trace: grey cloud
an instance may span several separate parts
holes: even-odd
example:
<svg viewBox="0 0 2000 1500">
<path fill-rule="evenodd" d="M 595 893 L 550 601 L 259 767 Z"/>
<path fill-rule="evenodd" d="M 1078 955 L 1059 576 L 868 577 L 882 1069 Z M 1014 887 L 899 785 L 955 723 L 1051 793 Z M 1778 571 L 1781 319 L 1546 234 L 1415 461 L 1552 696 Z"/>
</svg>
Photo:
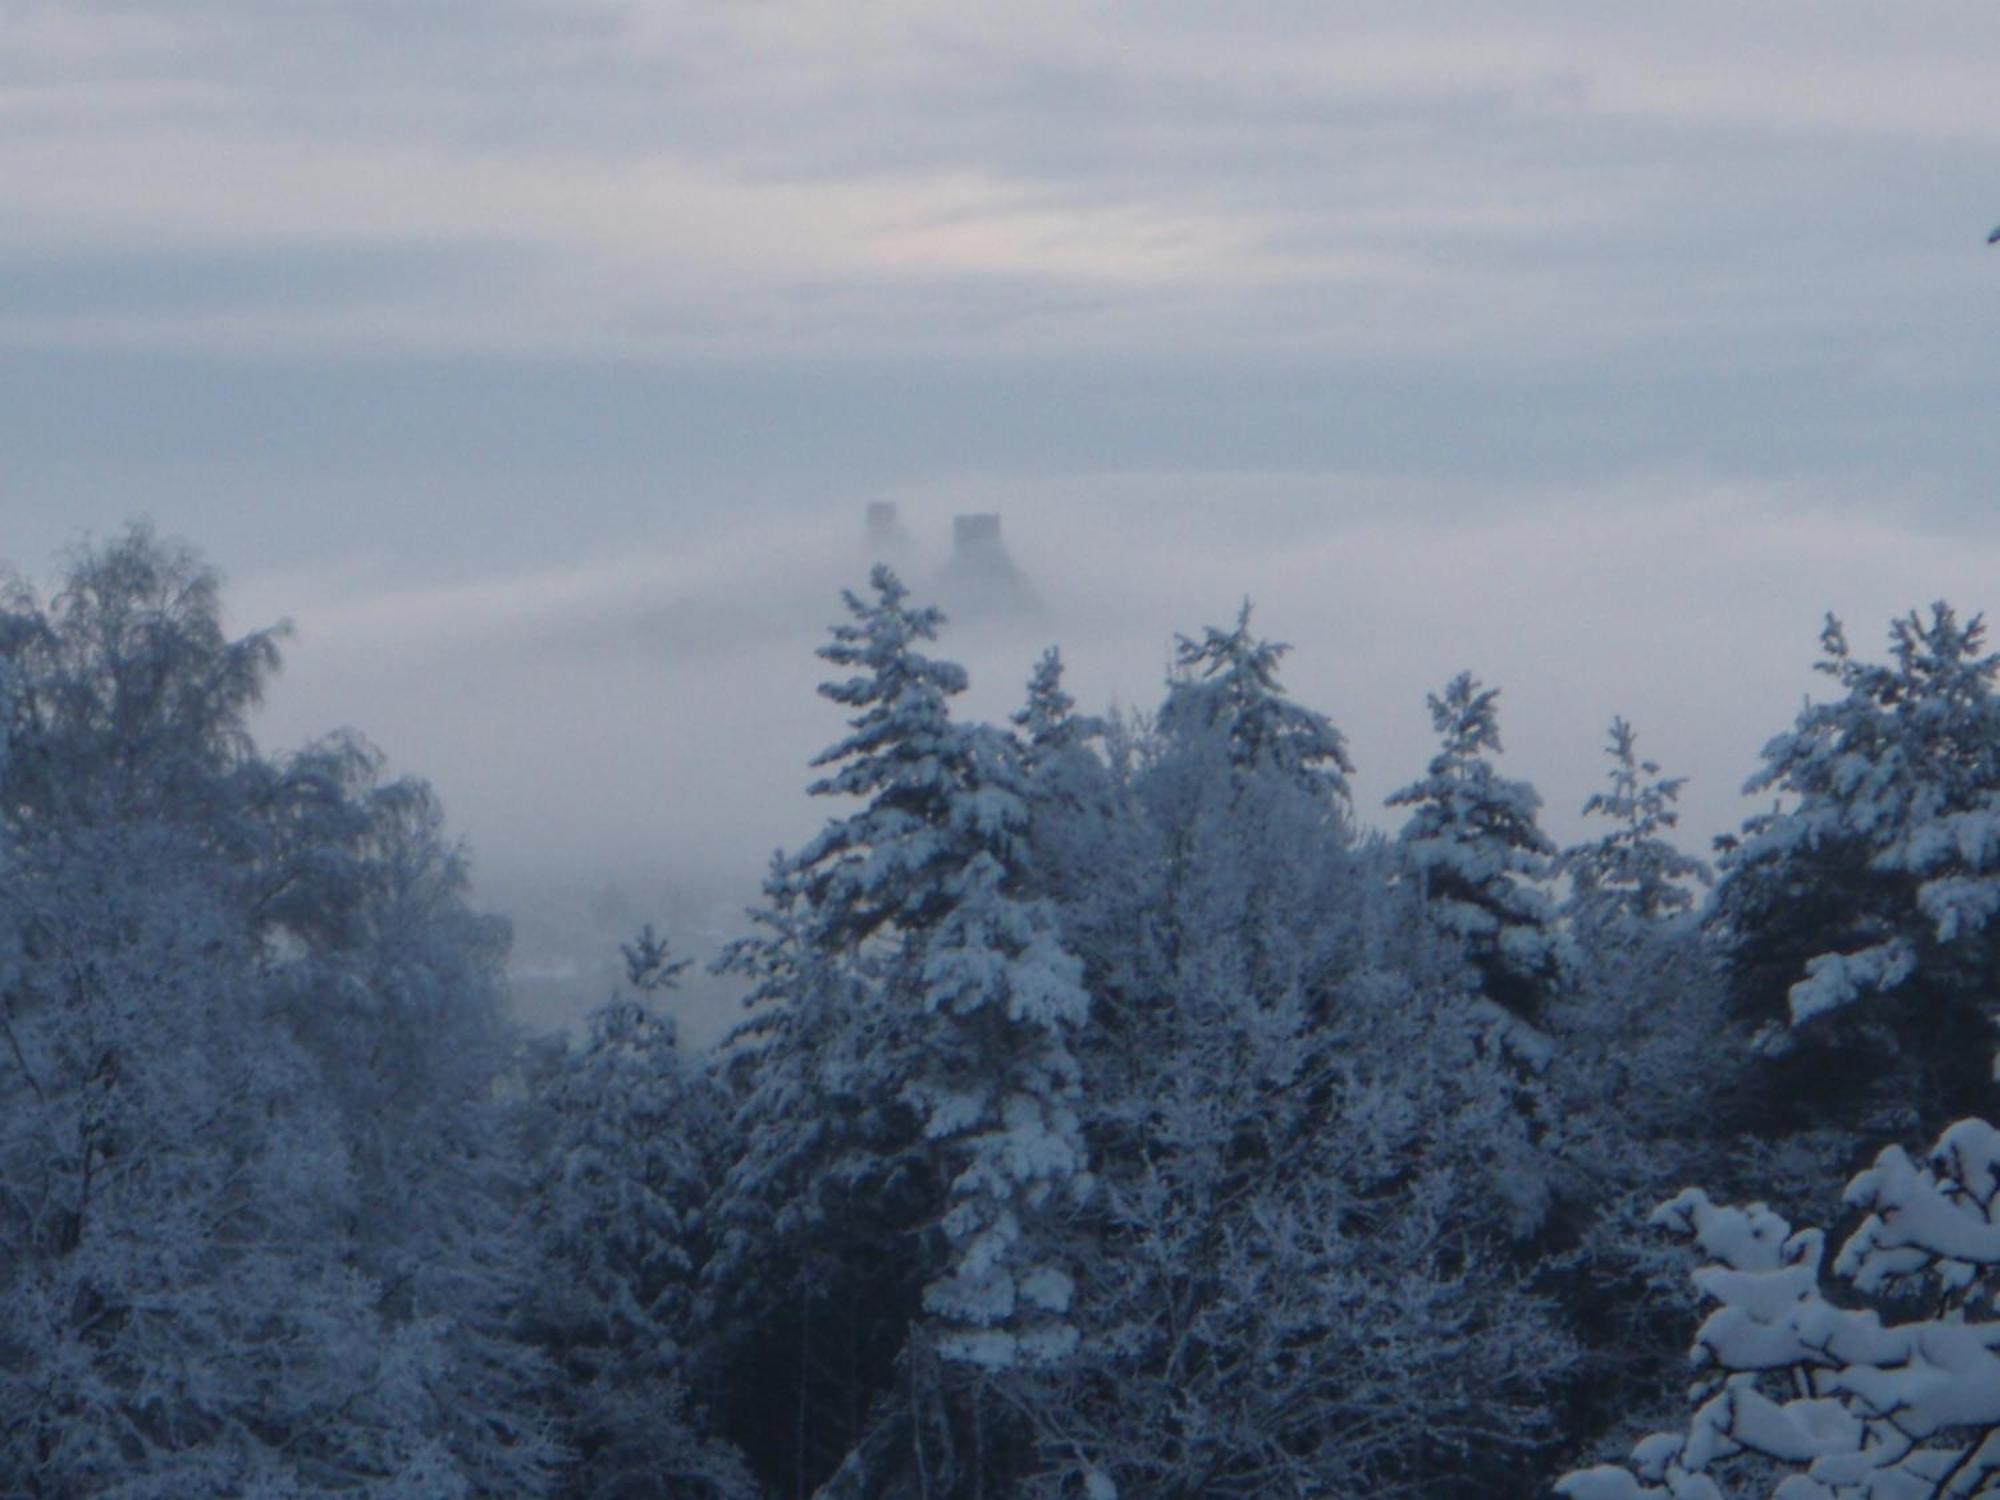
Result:
<svg viewBox="0 0 2000 1500">
<path fill-rule="evenodd" d="M 127 317 L 308 307 L 319 308 L 410 299 L 487 278 L 523 252 L 498 245 L 355 244 L 224 245 L 206 249 L 171 247 L 143 250 L 87 247 L 62 254 L 0 254 L 0 320 Z"/>
<path fill-rule="evenodd" d="M 1965 186 L 2000 174 L 1997 132 L 1930 135 L 1710 109 L 1697 82 L 1726 58 L 1689 40 L 1707 26 L 1754 58 L 1785 53 L 1769 92 L 1822 77 L 1832 86 L 1864 59 L 1854 7 L 1831 7 L 1832 36 L 1786 41 L 1798 8 L 1761 22 L 1720 4 L 1620 22 L 1575 5 L 1427 10 L 1421 26 L 1396 7 L 1278 9 L 1254 27 L 1184 6 L 1139 21 L 1107 16 L 1048 40 L 1032 26 L 980 28 L 973 12 L 886 7 L 788 46 L 783 31 L 813 9 L 663 6 L 653 33 L 633 6 L 555 3 L 265 6 L 210 0 L 194 7 L 85 7 L 56 76 L 90 81 L 70 117 L 82 134 L 101 128 L 86 112 L 162 78 L 183 83 L 159 108 L 194 131 L 189 169 L 200 170 L 201 140 L 289 141 L 318 158 L 386 142 L 436 151 L 440 176 L 503 158 L 618 166 L 666 150 L 736 182 L 866 188 L 908 173 L 980 180 L 994 196 L 932 209 L 979 223 L 1010 206 L 1051 216 L 1050 237 L 1104 234 L 1103 211 L 1151 215 L 1131 237 L 1223 230 L 1230 242 L 1156 282 L 1067 268 L 1055 243 L 1040 268 L 1032 228 L 1004 264 L 971 268 L 906 260 L 837 272 L 815 264 L 743 270 L 713 293 L 689 289 L 669 260 L 646 286 L 593 243 L 569 243 L 566 201 L 518 203 L 520 232 L 548 248 L 532 269 L 497 245 L 486 331 L 531 306 L 572 312 L 528 325 L 527 353 L 557 329 L 579 347 L 677 360 L 694 347 L 873 356 L 916 347 L 980 363 L 1020 353 L 1205 357 L 1256 348 L 1309 362 L 1452 355 L 1496 366 L 1518 357 L 1582 370 L 1591 359 L 1704 364 L 1714 376 L 1795 360 L 1831 382 L 1845 359 L 1915 371 L 1963 365 L 1952 343 L 1968 319 L 1964 251 L 1987 214 Z M 189 304 L 229 296 L 227 263 L 103 266 L 132 250 L 83 247 L 100 266 L 60 275 L 32 224 L 9 230 L 50 299 L 117 312 L 146 295 Z M 1691 80 L 1687 109 L 1620 107 L 1620 69 L 1653 55 L 1662 78 Z M 90 26 L 136 16 L 152 23 L 93 72 Z M 447 349 L 476 320 L 442 294 L 427 338 Z M 254 247 L 234 270 L 238 300 L 277 300 Z M 1899 35 L 1881 48 L 1896 81 L 1921 76 L 1922 44 Z M 1392 61 L 1331 75 L 1347 41 Z M 591 199 L 589 217 L 616 214 L 615 194 Z M 871 233 L 835 216 L 829 235 Z"/>
</svg>

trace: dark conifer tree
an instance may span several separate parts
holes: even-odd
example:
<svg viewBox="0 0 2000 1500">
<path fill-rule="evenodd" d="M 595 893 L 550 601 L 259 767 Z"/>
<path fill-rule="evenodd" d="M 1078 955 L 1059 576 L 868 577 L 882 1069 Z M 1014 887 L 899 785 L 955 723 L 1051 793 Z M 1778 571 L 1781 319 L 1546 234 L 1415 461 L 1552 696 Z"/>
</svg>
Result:
<svg viewBox="0 0 2000 1500">
<path fill-rule="evenodd" d="M 730 1225 L 808 1226 L 832 1191 L 866 1202 L 902 1247 L 894 1257 L 853 1256 L 821 1234 L 817 1252 L 842 1264 L 798 1291 L 807 1304 L 827 1286 L 873 1310 L 901 1307 L 895 1399 L 847 1432 L 846 1484 L 886 1462 L 953 1464 L 966 1400 L 977 1403 L 977 1384 L 952 1375 L 953 1364 L 988 1372 L 1061 1359 L 1073 1345 L 1070 1276 L 1050 1259 L 1035 1223 L 1084 1182 L 1081 1136 L 1071 1106 L 1078 1079 L 1067 1037 L 1087 1011 L 1080 967 L 1067 953 L 1029 867 L 1027 783 L 1016 741 L 989 728 L 953 724 L 947 702 L 966 685 L 962 669 L 921 653 L 942 620 L 937 610 L 911 607 L 895 574 L 878 566 L 870 602 L 853 596 L 822 657 L 853 674 L 824 684 L 822 694 L 852 711 L 849 734 L 815 760 L 829 772 L 811 791 L 860 800 L 858 812 L 833 818 L 801 852 L 773 868 L 766 936 L 736 949 L 731 963 L 758 976 L 773 1019 L 752 1022 L 743 1158 L 725 1190 L 722 1214 Z M 754 1269 L 725 1242 L 719 1282 Z M 889 1372 L 879 1365 L 862 1399 L 891 1396 Z M 893 1459 L 877 1458 L 880 1434 L 900 1431 Z"/>
<path fill-rule="evenodd" d="M 1679 824 L 1677 801 L 1686 778 L 1662 778 L 1658 763 L 1638 758 L 1635 731 L 1623 717 L 1613 717 L 1606 750 L 1612 761 L 1610 790 L 1593 793 L 1583 804 L 1583 813 L 1612 823 L 1609 832 L 1563 852 L 1559 868 L 1571 881 L 1568 914 L 1593 929 L 1623 917 L 1649 921 L 1691 911 L 1695 904 L 1695 887 L 1713 884 L 1707 864 L 1679 850 L 1667 836 Z"/>
<path fill-rule="evenodd" d="M 1777 808 L 1750 821 L 1725 853 L 1711 923 L 1727 955 L 1735 1001 L 1775 1060 L 1765 1104 L 1777 1111 L 1850 1121 L 1886 1109 L 1877 1127 L 1932 1128 L 1953 1115 L 1990 1107 L 1995 1046 L 1993 983 L 2000 963 L 2000 746 L 2000 656 L 1985 652 L 1984 623 L 1940 603 L 1892 622 L 1889 662 L 1855 660 L 1838 622 L 1828 617 L 1818 669 L 1843 691 L 1839 697 L 1803 708 L 1792 730 L 1771 740 L 1746 791 L 1777 794 Z"/>
<path fill-rule="evenodd" d="M 1499 689 L 1483 688 L 1470 673 L 1462 673 L 1429 701 L 1433 724 L 1443 743 L 1423 779 L 1391 795 L 1388 805 L 1411 809 L 1399 837 L 1404 860 L 1436 921 L 1461 944 L 1488 997 L 1524 1020 L 1536 1021 L 1566 972 L 1565 947 L 1556 928 L 1556 910 L 1543 885 L 1553 874 L 1554 844 L 1538 826 L 1539 796 L 1528 783 L 1499 777 L 1488 757 L 1501 749 L 1496 706 Z"/>
</svg>

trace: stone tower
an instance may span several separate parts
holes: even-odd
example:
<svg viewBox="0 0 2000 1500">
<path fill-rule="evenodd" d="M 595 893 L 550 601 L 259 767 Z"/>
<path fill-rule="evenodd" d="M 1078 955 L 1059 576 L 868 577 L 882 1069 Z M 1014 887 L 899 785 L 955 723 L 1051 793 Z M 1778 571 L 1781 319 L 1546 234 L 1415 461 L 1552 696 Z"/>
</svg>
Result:
<svg viewBox="0 0 2000 1500">
<path fill-rule="evenodd" d="M 897 504 L 887 501 L 869 502 L 866 511 L 864 541 L 867 563 L 883 562 L 899 569 L 907 564 L 911 538 L 900 523 Z"/>
<path fill-rule="evenodd" d="M 1007 552 L 1002 540 L 1000 515 L 989 512 L 956 514 L 953 521 L 953 551 L 939 582 L 940 603 L 948 613 L 969 616 L 1031 616 L 1040 612 L 1040 605 L 1026 579 Z"/>
</svg>

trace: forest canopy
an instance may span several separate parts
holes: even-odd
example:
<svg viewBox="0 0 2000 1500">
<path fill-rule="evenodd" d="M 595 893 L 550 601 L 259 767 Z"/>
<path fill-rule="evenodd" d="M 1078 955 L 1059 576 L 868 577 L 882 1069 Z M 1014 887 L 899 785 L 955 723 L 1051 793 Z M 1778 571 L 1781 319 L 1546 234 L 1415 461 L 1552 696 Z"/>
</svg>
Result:
<svg viewBox="0 0 2000 1500">
<path fill-rule="evenodd" d="M 1501 691 L 1465 671 L 1428 693 L 1438 750 L 1378 812 L 1355 807 L 1348 729 L 1285 691 L 1286 645 L 1260 637 L 1251 605 L 1184 637 L 1150 713 L 1082 712 L 1051 647 L 1003 723 L 965 720 L 944 618 L 884 566 L 844 599 L 819 654 L 846 732 L 799 755 L 825 823 L 771 863 L 760 901 L 719 954 L 644 929 L 625 947 L 626 980 L 573 1040 L 530 1033 L 508 1014 L 506 920 L 477 909 L 438 795 L 349 730 L 273 753 L 251 731 L 286 631 L 224 629 L 219 578 L 195 553 L 139 528 L 82 549 L 48 597 L 16 580 L 0 600 L 0 1491 L 45 1500 L 76 1496 L 1050 1497 L 1525 1496 L 1992 1494 L 2000 1478 L 1994 1131 L 2000 916 L 2000 704 L 1982 622 L 1940 603 L 1891 622 L 1885 661 L 1861 658 L 1829 618 L 1819 665 L 1830 691 L 1776 730 L 1749 785 L 1775 800 L 1705 861 L 1676 843 L 1679 780 L 1642 755 L 1639 730 L 1612 717 L 1584 841 L 1559 846 L 1529 780 L 1502 771 Z M 741 986 L 742 1022 L 709 1053 L 679 1045 L 674 989 L 691 961 Z M 1848 1179 L 1851 1232 L 1829 1266 L 1823 1237 Z M 1692 1283 L 1671 1234 L 1706 1257 Z M 1689 1341 L 1702 1404 L 1685 1414 Z"/>
</svg>

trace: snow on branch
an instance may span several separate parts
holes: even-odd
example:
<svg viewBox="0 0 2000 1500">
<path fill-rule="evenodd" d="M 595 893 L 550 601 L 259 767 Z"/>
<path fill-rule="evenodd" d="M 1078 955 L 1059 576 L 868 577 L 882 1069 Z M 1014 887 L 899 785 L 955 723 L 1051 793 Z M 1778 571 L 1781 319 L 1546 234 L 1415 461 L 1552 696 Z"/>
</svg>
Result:
<svg viewBox="0 0 2000 1500">
<path fill-rule="evenodd" d="M 1697 1288 L 1716 1305 L 1695 1336 L 1696 1408 L 1686 1432 L 1654 1434 L 1636 1445 L 1628 1464 L 1596 1467 L 1566 1476 L 1555 1489 L 1570 1500 L 1723 1500 L 1728 1473 L 1760 1460 L 1783 1475 L 1769 1492 L 1777 1500 L 1963 1500 L 2000 1493 L 2000 1323 L 1992 1316 L 2000 1281 L 2000 1130 L 1969 1118 L 1947 1129 L 1921 1166 L 1893 1146 L 1849 1184 L 1845 1202 L 1867 1215 L 1834 1260 L 1833 1275 L 1844 1286 L 1836 1303 L 1825 1295 L 1824 1235 L 1815 1228 L 1797 1230 L 1761 1203 L 1745 1208 L 1717 1206 L 1700 1189 L 1687 1190 L 1655 1212 L 1654 1222 L 1690 1238 L 1708 1262 L 1693 1274 Z"/>
</svg>

